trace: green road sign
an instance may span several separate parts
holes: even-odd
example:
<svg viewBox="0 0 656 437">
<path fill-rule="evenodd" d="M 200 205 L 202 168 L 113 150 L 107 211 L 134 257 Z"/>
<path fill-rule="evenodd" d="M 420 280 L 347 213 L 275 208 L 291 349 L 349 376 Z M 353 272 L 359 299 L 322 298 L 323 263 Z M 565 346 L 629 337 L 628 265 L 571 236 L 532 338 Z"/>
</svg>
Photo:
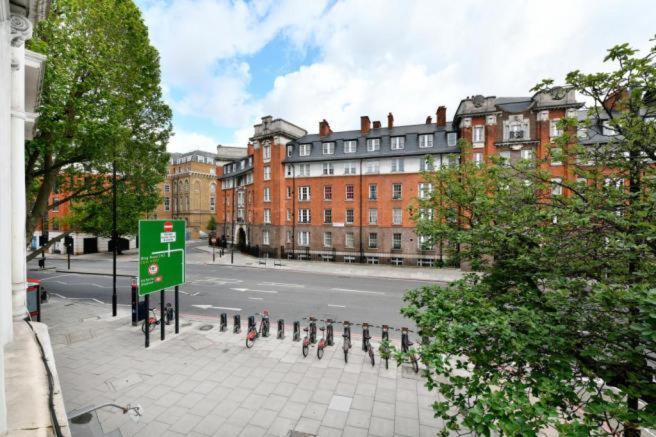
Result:
<svg viewBox="0 0 656 437">
<path fill-rule="evenodd" d="M 141 296 L 185 283 L 185 220 L 139 220 L 139 283 L 138 289 Z"/>
</svg>

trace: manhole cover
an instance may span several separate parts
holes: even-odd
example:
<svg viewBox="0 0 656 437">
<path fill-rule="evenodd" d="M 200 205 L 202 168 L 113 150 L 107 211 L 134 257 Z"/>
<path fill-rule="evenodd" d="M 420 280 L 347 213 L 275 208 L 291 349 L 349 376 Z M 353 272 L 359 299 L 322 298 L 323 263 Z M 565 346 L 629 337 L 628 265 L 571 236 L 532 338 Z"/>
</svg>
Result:
<svg viewBox="0 0 656 437">
<path fill-rule="evenodd" d="M 199 327 L 199 330 L 204 331 L 208 331 L 212 329 L 213 329 L 214 326 L 212 325 L 203 325 Z"/>
</svg>

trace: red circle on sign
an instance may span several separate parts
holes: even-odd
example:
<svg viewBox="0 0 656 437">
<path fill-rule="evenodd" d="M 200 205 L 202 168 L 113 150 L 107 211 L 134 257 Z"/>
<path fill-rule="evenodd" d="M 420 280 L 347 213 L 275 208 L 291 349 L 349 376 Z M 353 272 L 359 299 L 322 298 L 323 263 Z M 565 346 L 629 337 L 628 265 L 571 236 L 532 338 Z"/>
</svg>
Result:
<svg viewBox="0 0 656 437">
<path fill-rule="evenodd" d="M 164 231 L 169 232 L 173 231 L 173 226 L 172 222 L 168 221 L 164 223 Z"/>
<path fill-rule="evenodd" d="M 150 264 L 148 268 L 148 273 L 152 276 L 156 275 L 158 271 L 158 265 L 156 264 Z"/>
</svg>

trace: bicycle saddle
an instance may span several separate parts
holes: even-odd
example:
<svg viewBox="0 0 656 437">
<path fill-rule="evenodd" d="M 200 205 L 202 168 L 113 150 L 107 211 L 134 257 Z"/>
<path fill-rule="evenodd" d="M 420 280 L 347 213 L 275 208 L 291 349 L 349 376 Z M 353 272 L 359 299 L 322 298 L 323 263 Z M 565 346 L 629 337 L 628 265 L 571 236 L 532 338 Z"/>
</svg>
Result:
<svg viewBox="0 0 656 437">
<path fill-rule="evenodd" d="M 309 329 L 310 328 L 305 327 L 304 326 L 303 331 L 307 332 Z"/>
<path fill-rule="evenodd" d="M 325 331 L 325 327 L 321 327 L 319 328 L 321 331 Z"/>
</svg>

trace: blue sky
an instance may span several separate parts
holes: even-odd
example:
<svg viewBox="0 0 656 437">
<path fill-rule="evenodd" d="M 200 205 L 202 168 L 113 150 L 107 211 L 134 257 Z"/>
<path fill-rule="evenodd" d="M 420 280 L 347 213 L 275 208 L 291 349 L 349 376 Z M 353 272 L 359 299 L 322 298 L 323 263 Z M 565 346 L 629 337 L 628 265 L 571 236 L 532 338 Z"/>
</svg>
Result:
<svg viewBox="0 0 656 437">
<path fill-rule="evenodd" d="M 528 95 L 532 86 L 546 76 L 561 81 L 569 70 L 593 71 L 610 67 L 601 64 L 606 48 L 624 41 L 645 50 L 656 31 L 652 20 L 656 13 L 656 2 L 643 0 L 553 0 L 548 2 L 509 0 L 503 2 L 412 0 L 255 0 L 247 2 L 228 0 L 138 0 L 153 43 L 161 53 L 162 87 L 173 110 L 175 135 L 168 147 L 170 151 L 185 151 L 197 148 L 213 151 L 217 144 L 246 146 L 254 124 L 265 114 L 284 118 L 315 133 L 320 119 L 327 119 L 334 131 L 358 128 L 360 115 L 368 115 L 374 120 L 382 120 L 391 111 L 397 124 L 420 123 L 440 105 L 447 105 L 449 118 L 462 98 L 473 94 L 502 95 Z"/>
</svg>

